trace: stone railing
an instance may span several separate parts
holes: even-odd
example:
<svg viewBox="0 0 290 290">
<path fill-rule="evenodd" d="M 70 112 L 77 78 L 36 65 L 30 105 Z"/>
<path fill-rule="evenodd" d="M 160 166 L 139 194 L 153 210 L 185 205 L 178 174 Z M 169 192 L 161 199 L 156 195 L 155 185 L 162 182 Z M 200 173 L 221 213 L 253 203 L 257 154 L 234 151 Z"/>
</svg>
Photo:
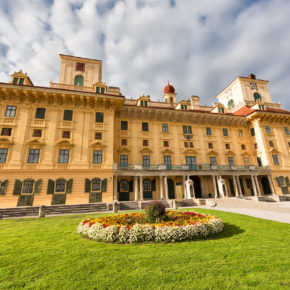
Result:
<svg viewBox="0 0 290 290">
<path fill-rule="evenodd" d="M 90 92 L 94 92 L 94 91 L 93 87 L 79 86 L 72 85 L 66 84 L 56 83 L 50 82 L 50 87 L 52 88 L 63 89 L 70 90 L 81 91 Z"/>
</svg>

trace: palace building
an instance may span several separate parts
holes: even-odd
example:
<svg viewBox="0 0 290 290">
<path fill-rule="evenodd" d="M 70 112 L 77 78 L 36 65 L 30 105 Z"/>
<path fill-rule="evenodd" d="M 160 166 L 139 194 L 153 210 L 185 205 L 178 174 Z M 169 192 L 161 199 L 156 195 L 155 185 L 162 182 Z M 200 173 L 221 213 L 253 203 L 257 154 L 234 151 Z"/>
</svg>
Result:
<svg viewBox="0 0 290 290">
<path fill-rule="evenodd" d="M 21 71 L 12 74 L 10 83 L 0 83 L 0 207 L 32 206 L 66 204 L 81 204 L 101 202 L 183 199 L 185 194 L 185 181 L 189 178 L 193 183 L 192 196 L 196 198 L 212 198 L 220 196 L 218 178 L 224 179 L 224 189 L 227 197 L 277 195 L 289 194 L 290 160 L 290 112 L 282 108 L 281 104 L 273 103 L 268 88 L 268 81 L 258 79 L 252 74 L 247 77 L 238 77 L 221 92 L 217 96 L 217 102 L 212 106 L 202 106 L 198 96 L 193 95 L 187 99 L 177 100 L 177 94 L 174 87 L 168 82 L 164 89 L 162 102 L 151 101 L 150 96 L 143 95 L 136 99 L 126 99 L 117 87 L 109 86 L 102 81 L 102 61 L 65 55 L 60 55 L 60 70 L 58 83 L 51 82 L 49 87 L 35 86 L 29 76 Z"/>
</svg>

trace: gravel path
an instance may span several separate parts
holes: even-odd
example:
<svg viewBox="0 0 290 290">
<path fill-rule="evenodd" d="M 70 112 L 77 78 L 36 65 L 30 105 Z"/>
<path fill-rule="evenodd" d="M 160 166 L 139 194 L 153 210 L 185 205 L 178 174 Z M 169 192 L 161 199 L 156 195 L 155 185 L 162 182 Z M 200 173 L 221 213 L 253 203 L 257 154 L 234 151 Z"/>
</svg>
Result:
<svg viewBox="0 0 290 290">
<path fill-rule="evenodd" d="M 223 211 L 237 213 L 259 218 L 271 220 L 286 223 L 290 223 L 290 201 L 282 202 L 258 202 L 246 200 L 233 199 L 229 198 L 223 199 L 217 199 L 215 200 L 217 204 L 215 207 L 203 206 L 198 206 L 201 208 L 205 208 Z"/>
</svg>

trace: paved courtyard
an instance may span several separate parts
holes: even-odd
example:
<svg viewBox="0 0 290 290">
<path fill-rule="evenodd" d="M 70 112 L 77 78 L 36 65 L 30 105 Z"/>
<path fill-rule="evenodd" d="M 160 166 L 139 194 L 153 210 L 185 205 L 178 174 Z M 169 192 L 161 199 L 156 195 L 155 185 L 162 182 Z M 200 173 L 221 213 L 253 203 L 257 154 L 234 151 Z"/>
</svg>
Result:
<svg viewBox="0 0 290 290">
<path fill-rule="evenodd" d="M 282 202 L 258 202 L 247 200 L 234 199 L 230 198 L 226 198 L 224 199 L 216 199 L 217 206 L 213 207 L 205 206 L 201 206 L 201 208 L 205 208 L 218 210 L 236 213 L 247 215 L 254 217 L 276 221 L 286 223 L 290 223 L 290 201 Z"/>
</svg>

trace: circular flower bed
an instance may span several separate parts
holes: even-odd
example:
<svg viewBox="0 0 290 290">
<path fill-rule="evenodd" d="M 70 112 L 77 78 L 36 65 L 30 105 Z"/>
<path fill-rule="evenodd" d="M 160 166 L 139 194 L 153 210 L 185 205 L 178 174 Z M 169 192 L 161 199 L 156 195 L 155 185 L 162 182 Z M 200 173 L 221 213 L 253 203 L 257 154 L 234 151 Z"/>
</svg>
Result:
<svg viewBox="0 0 290 290">
<path fill-rule="evenodd" d="M 166 211 L 165 219 L 150 224 L 146 221 L 144 213 L 133 213 L 127 214 L 111 215 L 94 219 L 85 220 L 80 223 L 78 227 L 78 233 L 85 237 L 99 241 L 108 242 L 131 243 L 139 243 L 148 241 L 163 242 L 172 242 L 188 240 L 193 240 L 206 237 L 210 235 L 218 233 L 223 230 L 223 221 L 215 216 L 205 215 L 194 212 Z"/>
</svg>

